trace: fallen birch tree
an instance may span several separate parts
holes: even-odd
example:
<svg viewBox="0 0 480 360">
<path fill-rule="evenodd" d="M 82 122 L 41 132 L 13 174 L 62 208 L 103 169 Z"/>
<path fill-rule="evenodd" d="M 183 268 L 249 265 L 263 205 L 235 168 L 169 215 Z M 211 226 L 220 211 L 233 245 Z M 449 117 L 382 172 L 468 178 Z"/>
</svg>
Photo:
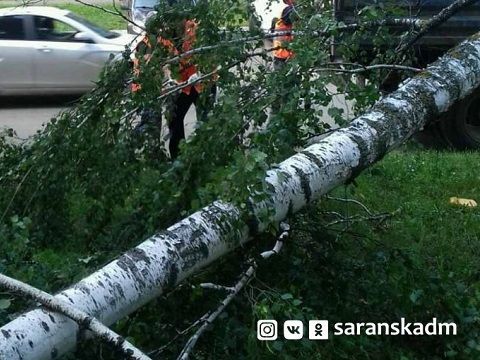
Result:
<svg viewBox="0 0 480 360">
<path fill-rule="evenodd" d="M 253 213 L 260 214 L 268 207 L 273 206 L 275 212 L 269 221 L 280 221 L 340 185 L 352 180 L 363 170 L 393 150 L 441 113 L 446 111 L 456 100 L 464 98 L 480 85 L 480 40 L 477 35 L 455 48 L 414 78 L 408 80 L 395 92 L 383 98 L 365 114 L 353 120 L 349 127 L 336 131 L 326 138 L 286 160 L 267 173 L 266 180 L 271 187 L 271 193 L 267 201 L 253 205 Z M 198 270 L 252 238 L 255 233 L 264 230 L 268 224 L 258 216 L 245 223 L 241 223 L 241 211 L 232 205 L 218 201 L 188 217 L 164 231 L 154 235 L 106 266 L 54 297 L 94 317 L 107 326 L 138 309 L 149 301 L 177 285 Z M 42 309 L 36 309 L 20 316 L 0 329 L 0 359 L 55 359 L 74 349 L 81 329 L 74 321 L 62 315 Z"/>
</svg>

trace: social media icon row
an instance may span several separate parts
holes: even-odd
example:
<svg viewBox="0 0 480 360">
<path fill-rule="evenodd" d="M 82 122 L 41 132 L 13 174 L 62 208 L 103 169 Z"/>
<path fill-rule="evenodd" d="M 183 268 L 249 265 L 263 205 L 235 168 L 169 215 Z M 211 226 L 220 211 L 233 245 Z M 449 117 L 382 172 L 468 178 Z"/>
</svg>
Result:
<svg viewBox="0 0 480 360">
<path fill-rule="evenodd" d="M 257 336 L 258 340 L 269 341 L 275 341 L 278 337 L 278 324 L 276 320 L 259 320 L 257 323 Z M 308 338 L 311 340 L 328 340 L 328 320 L 310 320 L 308 327 Z M 304 334 L 304 326 L 302 321 L 298 320 L 286 320 L 283 325 L 283 335 L 286 340 L 298 340 L 303 338 Z"/>
</svg>

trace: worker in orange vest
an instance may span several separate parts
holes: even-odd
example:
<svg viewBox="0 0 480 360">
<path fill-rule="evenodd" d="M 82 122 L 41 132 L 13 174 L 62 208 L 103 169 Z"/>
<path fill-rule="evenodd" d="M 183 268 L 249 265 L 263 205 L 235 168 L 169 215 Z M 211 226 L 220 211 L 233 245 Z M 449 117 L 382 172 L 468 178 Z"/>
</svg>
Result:
<svg viewBox="0 0 480 360">
<path fill-rule="evenodd" d="M 216 86 L 214 81 L 210 80 L 202 81 L 198 81 L 201 75 L 197 66 L 192 60 L 192 56 L 188 56 L 180 58 L 180 66 L 177 79 L 173 79 L 181 84 L 190 83 L 193 85 L 184 86 L 181 92 L 174 98 L 168 124 L 170 132 L 169 149 L 172 160 L 178 156 L 180 142 L 185 139 L 184 120 L 187 113 L 192 104 L 196 107 L 197 121 L 206 121 L 208 117 L 209 112 L 213 106 L 216 95 Z M 195 33 L 198 26 L 196 20 L 186 20 L 184 24 L 184 35 L 181 41 L 181 53 L 185 53 L 193 49 L 192 44 L 196 39 Z"/>
<path fill-rule="evenodd" d="M 274 38 L 273 45 L 277 49 L 273 51 L 274 63 L 275 69 L 279 70 L 283 69 L 286 61 L 293 59 L 295 55 L 292 51 L 285 48 L 286 42 L 293 40 L 293 34 L 288 35 L 284 35 L 280 36 Z M 292 31 L 294 22 L 298 19 L 298 14 L 295 8 L 295 0 L 283 0 L 285 7 L 277 18 L 275 23 L 273 27 L 274 27 L 274 31 Z"/>
<path fill-rule="evenodd" d="M 181 140 L 185 139 L 184 120 L 187 113 L 193 103 L 197 109 L 197 121 L 205 121 L 214 102 L 216 94 L 216 87 L 215 83 L 211 82 L 209 84 L 199 81 L 200 75 L 197 67 L 192 61 L 192 55 L 181 57 L 178 64 L 178 71 L 171 71 L 171 67 L 177 66 L 177 64 L 167 65 L 162 69 L 170 85 L 175 83 L 181 86 L 177 94 L 173 96 L 167 114 L 168 125 L 170 133 L 169 149 L 172 160 L 177 157 Z M 189 19 L 178 20 L 174 25 L 167 29 L 161 29 L 157 38 L 157 45 L 165 47 L 171 56 L 177 56 L 192 49 L 192 43 L 196 40 L 195 33 L 198 25 L 195 20 Z M 149 39 L 147 34 L 139 45 L 145 44 L 148 51 L 143 51 L 143 56 L 146 62 L 150 60 L 152 47 Z M 134 64 L 137 76 L 139 71 L 138 65 L 142 55 L 135 55 L 136 63 Z M 141 90 L 137 83 L 132 88 L 133 92 Z M 175 5 L 175 1 L 170 0 L 168 5 Z M 161 125 L 161 116 L 159 121 Z"/>
<path fill-rule="evenodd" d="M 299 102 L 290 96 L 295 87 L 299 85 L 299 78 L 297 74 L 291 70 L 282 75 L 282 80 L 283 86 L 277 88 L 275 92 L 275 97 L 271 108 L 273 114 L 277 113 L 283 106 L 291 101 Z M 273 61 L 274 69 L 280 72 L 285 68 L 287 63 L 295 57 L 294 52 L 290 49 L 288 49 L 288 42 L 292 41 L 294 37 L 293 34 L 277 35 L 273 40 L 273 45 L 275 49 L 273 52 Z M 296 0 L 283 0 L 284 4 L 286 5 L 278 16 L 272 20 L 272 26 L 270 30 L 274 32 L 281 31 L 293 31 L 295 22 L 300 18 L 295 8 Z"/>
</svg>

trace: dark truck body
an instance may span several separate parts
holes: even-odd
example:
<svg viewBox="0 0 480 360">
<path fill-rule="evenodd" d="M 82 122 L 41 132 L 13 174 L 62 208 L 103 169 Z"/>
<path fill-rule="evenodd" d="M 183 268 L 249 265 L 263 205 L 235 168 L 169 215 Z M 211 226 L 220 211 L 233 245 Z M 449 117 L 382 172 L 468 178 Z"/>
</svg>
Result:
<svg viewBox="0 0 480 360">
<path fill-rule="evenodd" d="M 480 90 L 477 90 L 474 94 L 460 102 L 433 124 L 426 129 L 419 137 L 425 143 L 442 147 L 448 145 L 458 149 L 480 149 Z M 442 24 L 418 40 L 412 48 L 417 59 L 415 65 L 419 67 L 424 67 L 435 60 L 444 53 L 468 37 L 480 31 L 480 1 L 462 9 Z M 336 19 L 347 24 L 358 23 L 358 12 L 366 6 L 384 4 L 401 7 L 404 11 L 402 17 L 425 20 L 430 20 L 442 10 L 452 4 L 454 0 L 333 0 L 334 11 Z M 360 50 L 368 53 L 372 48 L 371 40 L 365 39 L 359 43 Z M 399 33 L 413 29 L 406 25 L 402 27 L 392 27 L 388 28 L 394 33 Z"/>
<path fill-rule="evenodd" d="M 335 15 L 338 21 L 342 21 L 346 23 L 353 23 L 357 22 L 357 15 L 359 10 L 366 6 L 374 4 L 390 4 L 400 7 L 406 11 L 408 17 L 429 20 L 443 9 L 452 4 L 455 1 L 447 0 L 402 0 L 398 1 L 390 0 L 336 0 L 334 3 Z M 461 10 L 436 29 L 419 40 L 417 44 L 429 46 L 439 46 L 445 49 L 450 48 L 474 33 L 480 31 L 480 1 Z"/>
</svg>

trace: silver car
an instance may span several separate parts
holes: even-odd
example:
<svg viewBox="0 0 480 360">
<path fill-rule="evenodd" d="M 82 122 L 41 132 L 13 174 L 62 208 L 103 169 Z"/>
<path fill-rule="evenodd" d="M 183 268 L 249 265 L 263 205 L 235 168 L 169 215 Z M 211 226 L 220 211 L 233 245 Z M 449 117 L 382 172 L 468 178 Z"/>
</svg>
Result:
<svg viewBox="0 0 480 360">
<path fill-rule="evenodd" d="M 121 0 L 121 9 L 126 10 L 127 12 L 127 18 L 129 19 L 129 23 L 127 25 L 127 32 L 131 34 L 139 34 L 143 32 L 145 27 L 145 23 L 146 17 L 149 12 L 154 11 L 156 6 L 160 4 L 160 0 Z"/>
<path fill-rule="evenodd" d="M 67 10 L 41 6 L 37 6 L 0 9 L 0 95 L 70 94 L 77 94 L 85 92 L 91 89 L 97 79 L 102 68 L 112 56 L 119 56 L 128 44 L 132 43 L 134 36 L 111 31 L 102 28 Z"/>
</svg>

